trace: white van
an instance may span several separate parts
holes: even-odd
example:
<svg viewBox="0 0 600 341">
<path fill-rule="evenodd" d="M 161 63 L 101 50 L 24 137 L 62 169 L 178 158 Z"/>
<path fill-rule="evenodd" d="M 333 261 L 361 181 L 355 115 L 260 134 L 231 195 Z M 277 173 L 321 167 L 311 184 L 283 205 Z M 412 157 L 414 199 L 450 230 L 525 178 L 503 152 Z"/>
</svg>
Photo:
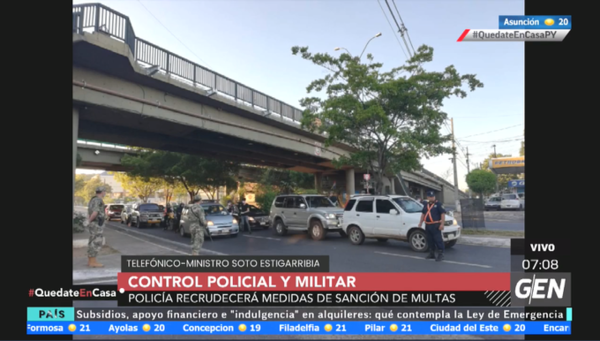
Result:
<svg viewBox="0 0 600 341">
<path fill-rule="evenodd" d="M 501 202 L 500 206 L 501 210 L 523 210 L 524 208 L 524 202 L 521 201 L 518 194 L 514 193 L 510 194 L 503 194 L 501 198 Z"/>
<path fill-rule="evenodd" d="M 366 238 L 373 238 L 385 243 L 388 239 L 407 241 L 413 250 L 419 252 L 425 252 L 429 249 L 424 228 L 425 224 L 419 229 L 418 225 L 422 214 L 423 205 L 410 197 L 397 195 L 356 195 L 349 200 L 345 208 L 342 225 L 352 244 L 357 245 L 363 244 Z M 445 226 L 443 232 L 443 238 L 447 248 L 453 247 L 461 236 L 461 228 L 449 213 L 445 215 Z"/>
</svg>

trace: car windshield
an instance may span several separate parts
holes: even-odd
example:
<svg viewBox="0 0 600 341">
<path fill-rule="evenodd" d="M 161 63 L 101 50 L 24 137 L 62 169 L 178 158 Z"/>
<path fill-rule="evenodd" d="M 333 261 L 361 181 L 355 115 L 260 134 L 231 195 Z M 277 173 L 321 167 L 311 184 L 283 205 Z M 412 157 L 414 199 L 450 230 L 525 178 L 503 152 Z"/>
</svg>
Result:
<svg viewBox="0 0 600 341">
<path fill-rule="evenodd" d="M 505 196 L 504 194 L 502 198 L 505 200 L 514 200 L 518 199 L 517 195 L 515 194 L 506 194 Z"/>
<path fill-rule="evenodd" d="M 307 202 L 309 207 L 313 208 L 320 207 L 335 207 L 328 198 L 327 198 L 323 196 L 308 196 L 305 198 Z"/>
<path fill-rule="evenodd" d="M 140 205 L 138 209 L 141 212 L 145 212 L 160 211 L 159 206 L 155 204 L 142 204 L 144 205 Z"/>
<path fill-rule="evenodd" d="M 222 215 L 225 210 L 225 208 L 221 205 L 203 205 L 204 210 L 206 215 Z"/>
<path fill-rule="evenodd" d="M 114 210 L 122 210 L 124 209 L 124 205 L 110 205 L 109 209 Z"/>
<path fill-rule="evenodd" d="M 250 212 L 254 212 L 258 213 L 263 211 L 262 210 L 255 206 L 251 206 L 253 205 L 249 206 Z"/>
<path fill-rule="evenodd" d="M 423 205 L 412 199 L 408 198 L 393 198 L 395 199 L 391 199 L 396 203 L 407 213 L 421 213 L 423 209 Z"/>
</svg>

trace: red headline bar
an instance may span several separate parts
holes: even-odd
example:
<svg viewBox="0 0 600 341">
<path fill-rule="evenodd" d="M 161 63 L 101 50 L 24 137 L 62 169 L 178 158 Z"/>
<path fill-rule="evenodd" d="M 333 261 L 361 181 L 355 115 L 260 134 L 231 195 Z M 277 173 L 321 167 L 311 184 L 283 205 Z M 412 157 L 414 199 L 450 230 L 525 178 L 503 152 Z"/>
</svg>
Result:
<svg viewBox="0 0 600 341">
<path fill-rule="evenodd" d="M 510 273 L 118 273 L 118 288 L 127 291 L 506 291 L 510 290 Z"/>
</svg>

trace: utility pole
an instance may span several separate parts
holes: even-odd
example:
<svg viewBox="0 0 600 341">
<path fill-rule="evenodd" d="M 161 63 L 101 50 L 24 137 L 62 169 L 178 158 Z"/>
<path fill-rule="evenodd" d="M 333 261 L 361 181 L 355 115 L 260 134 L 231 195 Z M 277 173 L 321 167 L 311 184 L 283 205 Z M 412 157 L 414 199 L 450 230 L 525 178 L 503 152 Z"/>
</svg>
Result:
<svg viewBox="0 0 600 341">
<path fill-rule="evenodd" d="M 496 193 L 500 192 L 499 191 L 498 175 L 496 175 Z M 497 158 L 496 150 L 496 146 L 495 143 L 492 147 L 494 148 L 494 158 Z"/>
<path fill-rule="evenodd" d="M 457 157 L 456 142 L 454 130 L 453 118 L 451 118 L 451 127 L 452 139 L 453 159 L 454 181 L 455 197 L 455 201 L 456 211 L 460 213 L 461 211 L 460 205 L 459 190 L 458 185 L 457 162 Z"/>
<path fill-rule="evenodd" d="M 466 162 L 468 174 L 470 173 L 470 169 L 469 156 L 470 155 L 468 149 L 468 147 L 466 147 Z M 471 191 L 469 188 L 469 198 L 473 197 L 471 195 Z"/>
</svg>

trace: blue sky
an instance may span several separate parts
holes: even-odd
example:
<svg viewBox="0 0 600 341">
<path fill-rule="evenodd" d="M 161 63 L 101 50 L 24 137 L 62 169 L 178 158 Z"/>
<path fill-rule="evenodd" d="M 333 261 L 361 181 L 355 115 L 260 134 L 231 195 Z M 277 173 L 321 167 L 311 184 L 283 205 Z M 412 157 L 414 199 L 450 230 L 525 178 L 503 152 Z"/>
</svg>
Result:
<svg viewBox="0 0 600 341">
<path fill-rule="evenodd" d="M 295 106 L 306 93 L 305 88 L 311 81 L 324 75 L 324 70 L 290 53 L 293 45 L 308 46 L 312 51 L 335 53 L 334 47 L 343 47 L 358 55 L 368 40 L 380 31 L 383 35 L 369 43 L 366 53 L 370 53 L 387 68 L 398 66 L 406 60 L 401 39 L 390 27 L 386 18 L 395 26 L 384 0 L 380 1 L 384 14 L 377 0 L 203 0 L 187 0 L 155 1 L 126 0 L 100 2 L 130 17 L 137 36 Z M 517 155 L 524 130 L 524 42 L 455 42 L 465 29 L 492 29 L 498 27 L 498 15 L 523 15 L 524 5 L 522 0 L 396 0 L 396 4 L 414 47 L 426 44 L 434 48 L 434 59 L 428 68 L 432 70 L 440 70 L 453 63 L 460 73 L 474 73 L 486 85 L 464 99 L 449 99 L 443 109 L 453 118 L 456 136 L 465 153 L 460 154 L 458 168 L 460 188 L 466 188 L 464 178 L 467 172 L 465 154 L 468 147 L 472 164 L 471 169 L 493 151 L 492 145 L 496 144 L 497 153 Z M 421 160 L 426 168 L 453 181 L 449 154 L 428 160 Z M 87 2 L 73 0 L 74 5 Z M 390 0 L 394 14 L 398 17 Z"/>
</svg>

